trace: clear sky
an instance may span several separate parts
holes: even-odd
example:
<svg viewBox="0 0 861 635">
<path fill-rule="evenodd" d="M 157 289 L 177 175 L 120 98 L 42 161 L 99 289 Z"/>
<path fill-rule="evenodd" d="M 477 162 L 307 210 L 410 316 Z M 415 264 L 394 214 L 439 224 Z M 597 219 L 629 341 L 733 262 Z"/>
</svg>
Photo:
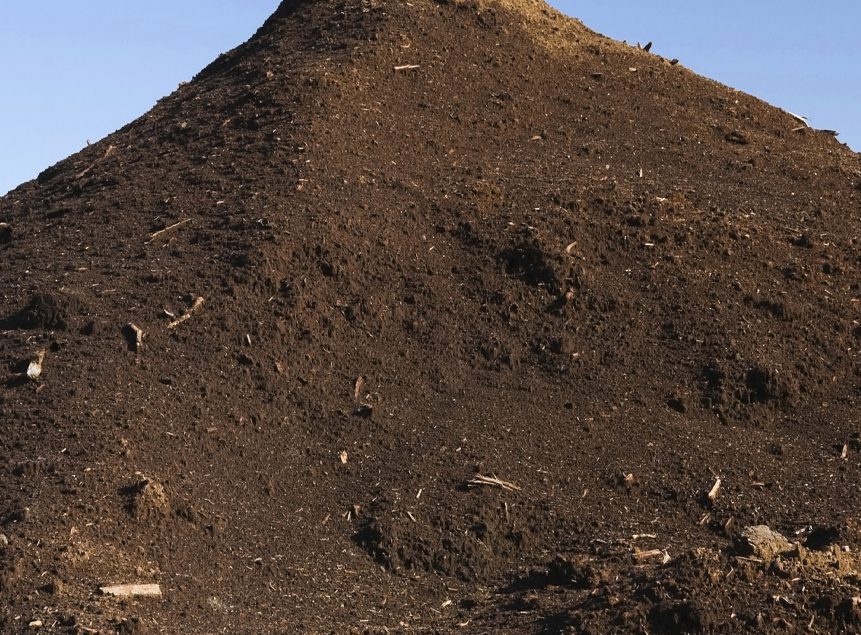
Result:
<svg viewBox="0 0 861 635">
<path fill-rule="evenodd" d="M 278 4 L 278 0 L 148 0 L 142 3 L 111 0 L 64 1 L 58 0 L 0 0 L 0 195 L 59 160 L 138 117 L 217 56 L 248 38 Z M 838 130 L 842 141 L 861 151 L 861 0 L 824 0 L 814 3 L 797 0 L 723 0 L 714 3 L 685 0 L 552 0 L 556 7 L 583 20 L 588 26 L 611 37 L 632 42 L 654 41 L 654 53 L 678 58 L 689 68 L 808 118 L 814 126 Z"/>
</svg>

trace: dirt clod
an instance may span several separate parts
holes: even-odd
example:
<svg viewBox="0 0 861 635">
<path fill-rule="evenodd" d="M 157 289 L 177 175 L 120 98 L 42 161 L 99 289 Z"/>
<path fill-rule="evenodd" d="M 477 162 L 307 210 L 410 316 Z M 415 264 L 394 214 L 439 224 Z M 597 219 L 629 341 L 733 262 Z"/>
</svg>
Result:
<svg viewBox="0 0 861 635">
<path fill-rule="evenodd" d="M 740 539 L 736 542 L 736 550 L 742 555 L 754 556 L 770 562 L 774 557 L 791 550 L 792 546 L 786 537 L 764 525 L 758 525 L 745 528 L 741 533 Z"/>
</svg>

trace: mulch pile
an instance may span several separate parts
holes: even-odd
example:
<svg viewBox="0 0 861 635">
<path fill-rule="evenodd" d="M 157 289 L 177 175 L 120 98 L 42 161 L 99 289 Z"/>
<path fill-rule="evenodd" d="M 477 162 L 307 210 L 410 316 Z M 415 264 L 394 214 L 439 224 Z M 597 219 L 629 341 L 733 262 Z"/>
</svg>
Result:
<svg viewBox="0 0 861 635">
<path fill-rule="evenodd" d="M 431 1 L 311 0 L 284 3 L 248 43 L 222 56 L 137 121 L 41 173 L 0 200 L 0 423 L 0 631 L 80 633 L 494 633 L 856 632 L 861 629 L 861 424 L 857 402 L 861 385 L 861 159 L 834 138 L 763 102 L 703 78 L 650 51 L 605 39 L 536 0 Z M 159 595 L 120 597 L 99 589 L 122 584 L 158 585 Z"/>
</svg>

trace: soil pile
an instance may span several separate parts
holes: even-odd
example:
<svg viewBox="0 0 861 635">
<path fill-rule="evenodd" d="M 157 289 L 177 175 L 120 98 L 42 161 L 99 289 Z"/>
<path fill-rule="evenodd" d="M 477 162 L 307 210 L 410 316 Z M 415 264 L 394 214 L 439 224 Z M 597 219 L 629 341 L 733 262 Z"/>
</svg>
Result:
<svg viewBox="0 0 861 635">
<path fill-rule="evenodd" d="M 828 134 L 806 128 L 792 116 L 644 50 L 610 41 L 532 0 L 462 2 L 321 0 L 285 3 L 247 44 L 223 56 L 138 121 L 49 169 L 0 200 L 0 356 L 7 370 L 0 392 L 0 631 L 161 633 L 430 632 L 828 632 L 861 630 L 859 357 L 861 160 Z M 158 583 L 161 595 L 123 598 L 98 592 L 102 586 Z"/>
</svg>

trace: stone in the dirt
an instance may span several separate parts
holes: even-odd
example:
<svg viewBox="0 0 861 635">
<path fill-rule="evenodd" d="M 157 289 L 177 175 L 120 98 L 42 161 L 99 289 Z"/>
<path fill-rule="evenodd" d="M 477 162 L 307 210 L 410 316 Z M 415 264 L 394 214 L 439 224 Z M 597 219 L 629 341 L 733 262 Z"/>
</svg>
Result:
<svg viewBox="0 0 861 635">
<path fill-rule="evenodd" d="M 754 556 L 768 561 L 781 554 L 791 550 L 792 546 L 786 537 L 765 525 L 749 526 L 743 530 L 740 538 L 736 543 L 736 549 L 741 555 Z"/>
</svg>

